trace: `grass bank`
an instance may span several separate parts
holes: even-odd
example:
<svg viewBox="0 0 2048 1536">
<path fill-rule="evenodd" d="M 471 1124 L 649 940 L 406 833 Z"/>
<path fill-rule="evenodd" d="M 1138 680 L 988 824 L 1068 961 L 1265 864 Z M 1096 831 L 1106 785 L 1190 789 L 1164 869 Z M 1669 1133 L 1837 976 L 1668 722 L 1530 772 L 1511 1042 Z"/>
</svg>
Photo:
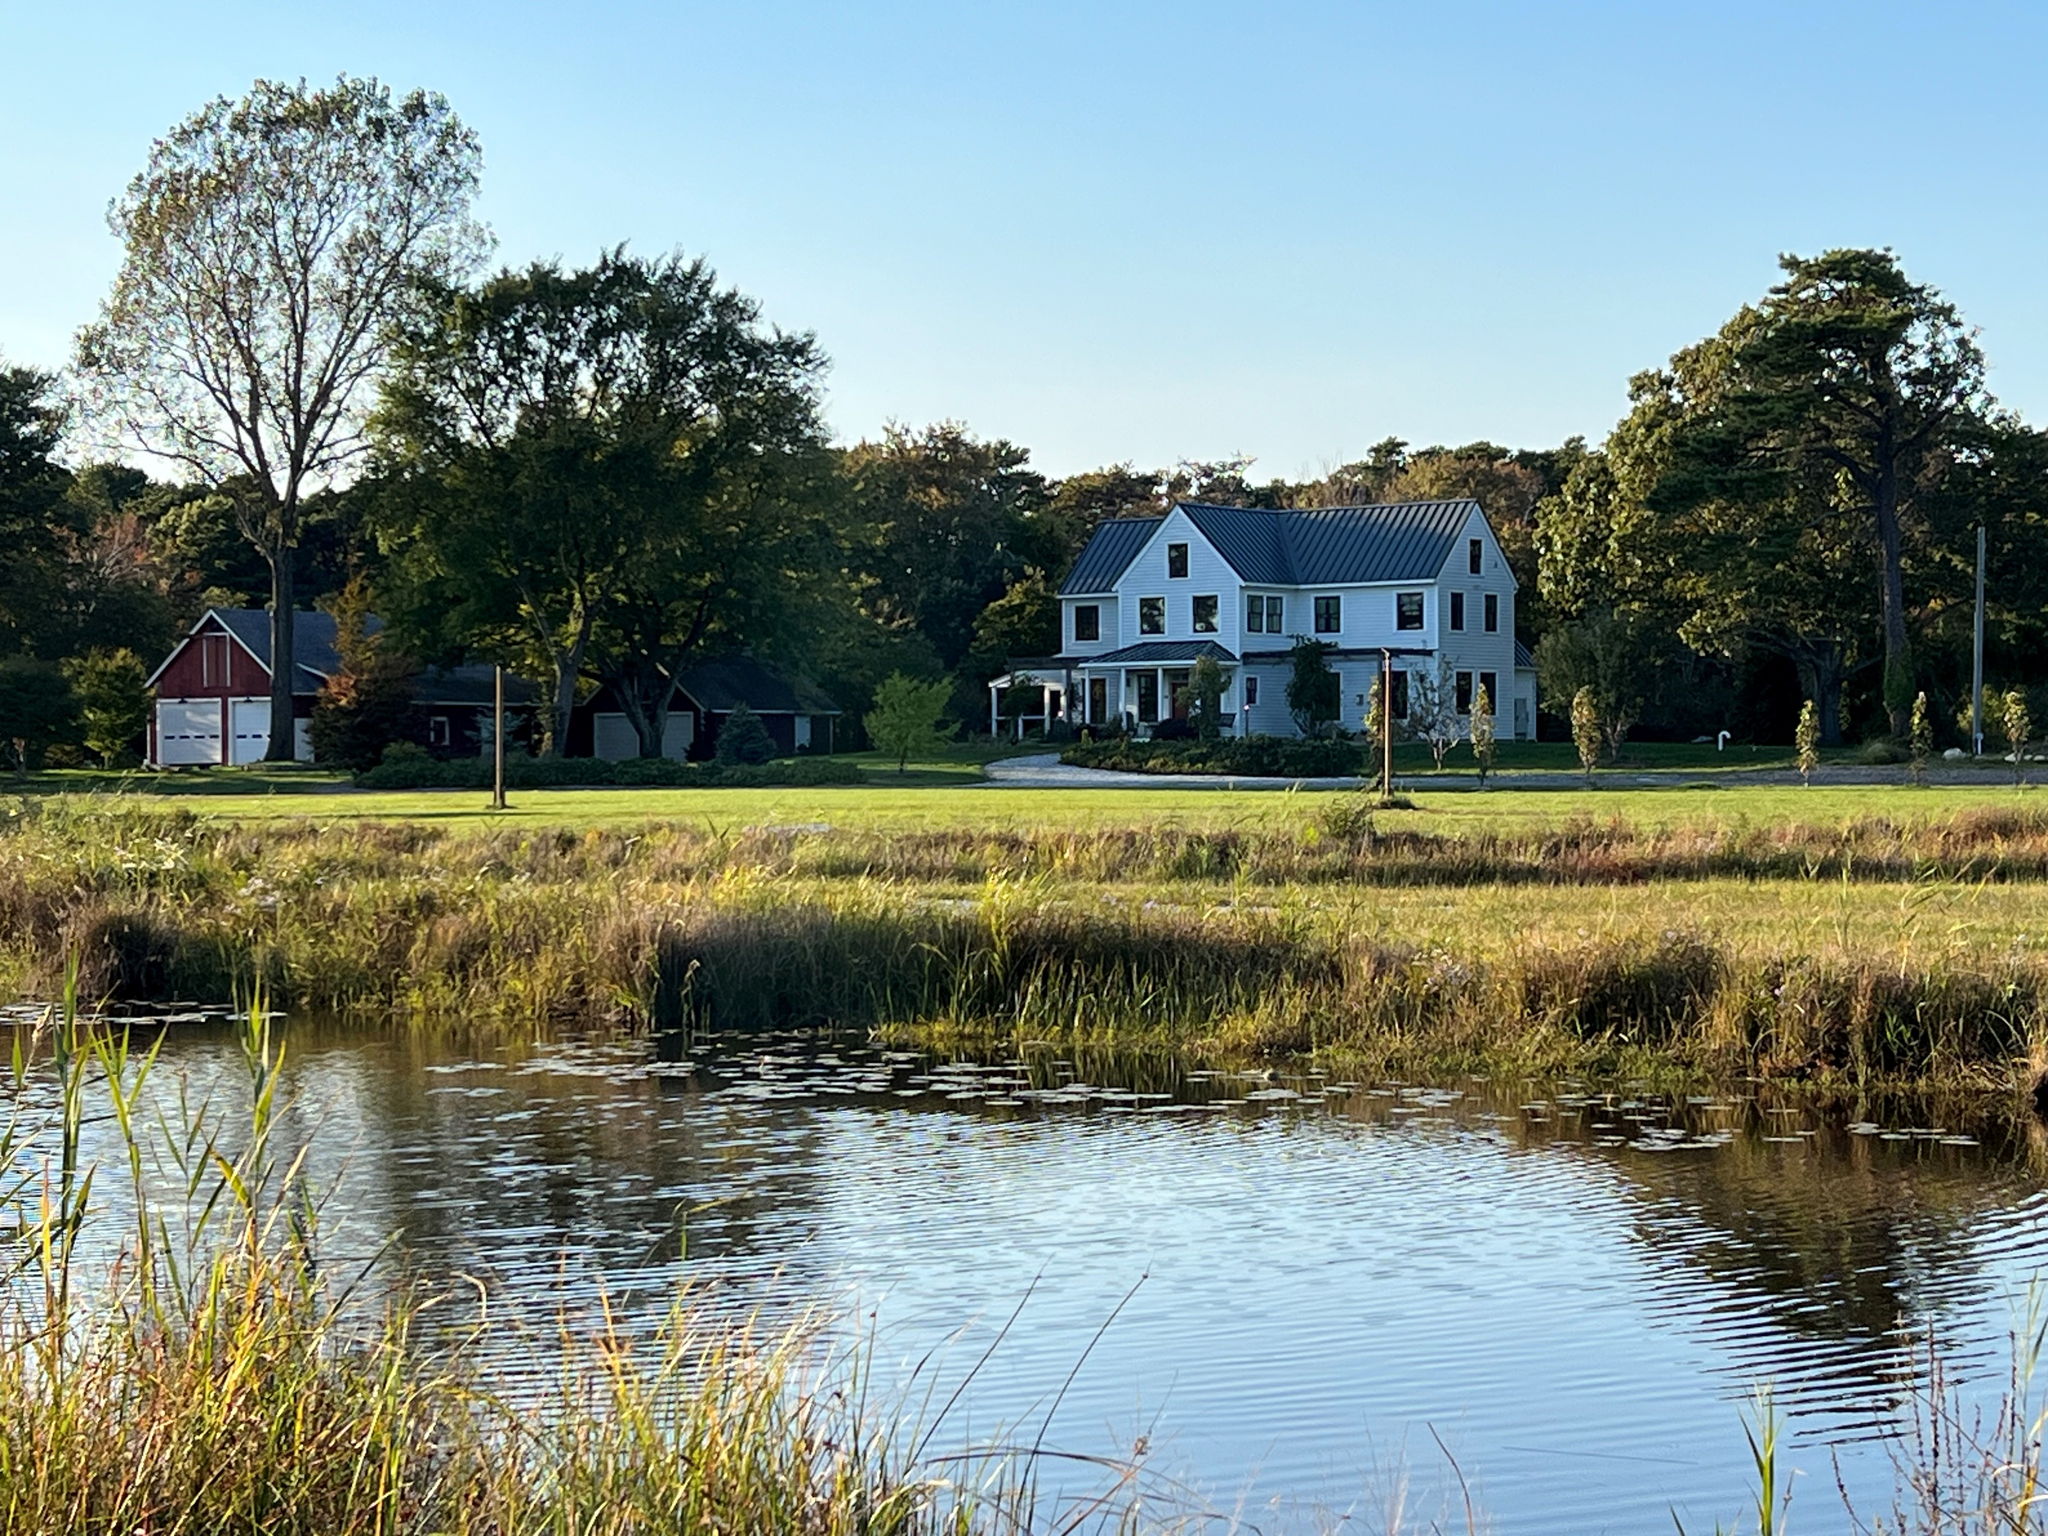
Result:
<svg viewBox="0 0 2048 1536">
<path fill-rule="evenodd" d="M 0 836 L 0 962 L 17 993 L 48 995 L 66 955 L 81 956 L 90 989 L 137 998 L 226 1000 L 258 978 L 290 1005 L 506 1021 L 618 1019 L 659 1029 L 824 1025 L 1161 1046 L 1267 1058 L 1312 1052 L 1374 1070 L 1593 1070 L 1647 1058 L 1701 1073 L 2008 1085 L 2030 1084 L 2048 1036 L 2048 957 L 2032 947 L 2048 850 L 2048 812 L 1965 810 L 1940 819 L 1759 827 L 1637 828 L 1613 822 L 1461 835 L 1387 832 L 1306 800 L 1294 824 L 1261 829 L 875 833 L 790 828 L 455 832 L 421 825 L 236 824 L 175 812 L 112 814 L 92 805 L 54 803 Z"/>
</svg>

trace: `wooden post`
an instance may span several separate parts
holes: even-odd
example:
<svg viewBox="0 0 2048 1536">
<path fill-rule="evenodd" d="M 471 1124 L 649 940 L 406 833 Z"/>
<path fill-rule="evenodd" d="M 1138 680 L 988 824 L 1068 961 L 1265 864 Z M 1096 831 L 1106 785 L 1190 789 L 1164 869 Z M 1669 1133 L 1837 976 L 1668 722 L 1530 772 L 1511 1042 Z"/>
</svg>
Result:
<svg viewBox="0 0 2048 1536">
<path fill-rule="evenodd" d="M 496 811 L 507 809 L 505 778 L 505 721 L 504 698 L 504 668 L 500 665 L 495 668 L 494 683 L 494 724 L 493 739 L 494 761 L 494 784 L 493 807 Z"/>
<path fill-rule="evenodd" d="M 1391 798 L 1394 792 L 1392 736 L 1391 685 L 1391 652 L 1383 650 L 1380 695 L 1380 729 L 1382 752 L 1382 798 Z"/>
</svg>

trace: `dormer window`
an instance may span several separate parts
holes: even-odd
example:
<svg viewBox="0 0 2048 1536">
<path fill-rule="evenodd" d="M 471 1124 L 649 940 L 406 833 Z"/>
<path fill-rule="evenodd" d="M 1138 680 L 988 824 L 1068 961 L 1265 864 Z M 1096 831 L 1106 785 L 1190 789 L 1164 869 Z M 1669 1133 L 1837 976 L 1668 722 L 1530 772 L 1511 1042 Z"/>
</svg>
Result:
<svg viewBox="0 0 2048 1536">
<path fill-rule="evenodd" d="M 1139 632 L 1144 635 L 1163 635 L 1166 629 L 1165 616 L 1165 598 L 1158 596 L 1140 597 L 1138 605 Z"/>
<path fill-rule="evenodd" d="M 1189 573 L 1189 545 L 1183 542 L 1167 544 L 1167 576 L 1173 579 L 1185 579 Z"/>
</svg>

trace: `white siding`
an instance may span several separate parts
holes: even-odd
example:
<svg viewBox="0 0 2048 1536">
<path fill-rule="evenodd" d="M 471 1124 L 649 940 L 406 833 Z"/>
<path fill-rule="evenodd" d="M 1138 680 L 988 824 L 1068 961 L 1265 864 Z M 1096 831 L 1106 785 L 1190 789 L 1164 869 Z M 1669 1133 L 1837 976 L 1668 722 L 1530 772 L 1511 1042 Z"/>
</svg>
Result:
<svg viewBox="0 0 2048 1536">
<path fill-rule="evenodd" d="M 1118 601 L 1115 596 L 1062 598 L 1062 620 L 1061 655 L 1086 655 L 1104 653 L 1119 646 Z M 1093 605 L 1099 612 L 1099 638 L 1093 642 L 1076 640 L 1074 613 L 1078 607 Z"/>
<path fill-rule="evenodd" d="M 1498 736 L 1511 736 L 1515 724 L 1512 700 L 1515 692 L 1514 619 L 1515 580 L 1483 517 L 1475 513 L 1454 545 L 1437 582 L 1441 593 L 1465 592 L 1465 625 L 1462 632 L 1443 631 L 1442 652 L 1452 671 L 1473 671 L 1476 692 L 1479 672 L 1493 672 L 1496 676 L 1495 697 L 1492 702 Z M 1484 630 L 1484 597 L 1491 592 L 1500 602 L 1499 629 L 1492 634 Z M 1482 572 L 1476 576 L 1470 574 L 1468 539 L 1482 540 Z M 1447 626 L 1448 596 L 1442 602 Z"/>
<path fill-rule="evenodd" d="M 1239 651 L 1242 614 L 1241 584 L 1234 570 L 1179 510 L 1169 515 L 1119 579 L 1117 605 L 1119 646 L 1159 640 L 1213 640 L 1235 653 Z M 1154 596 L 1166 599 L 1166 625 L 1163 635 L 1139 634 L 1139 599 Z M 1214 632 L 1197 635 L 1192 628 L 1192 599 L 1198 595 L 1218 598 L 1218 627 Z M 1188 577 L 1178 579 L 1167 576 L 1167 545 L 1185 542 L 1189 547 Z"/>
</svg>

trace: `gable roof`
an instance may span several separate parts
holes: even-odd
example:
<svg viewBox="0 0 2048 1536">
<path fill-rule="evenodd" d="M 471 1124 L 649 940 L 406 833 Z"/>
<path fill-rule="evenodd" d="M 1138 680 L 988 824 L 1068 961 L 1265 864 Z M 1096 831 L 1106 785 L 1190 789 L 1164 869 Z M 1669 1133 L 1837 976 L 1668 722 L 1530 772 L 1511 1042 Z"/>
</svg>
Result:
<svg viewBox="0 0 2048 1536">
<path fill-rule="evenodd" d="M 295 615 L 293 642 L 296 666 L 293 694 L 313 694 L 342 667 L 337 647 L 338 627 L 334 615 L 321 610 L 298 610 Z M 455 666 L 430 666 L 421 670 L 413 681 L 413 702 L 425 705 L 488 705 L 494 700 L 495 669 L 485 664 L 468 663 Z M 191 639 L 216 620 L 267 672 L 271 670 L 270 610 L 214 608 L 207 610 L 148 680 L 152 684 Z M 506 686 L 507 702 L 527 702 L 537 695 L 531 684 L 507 675 Z M 382 620 L 372 615 L 365 617 L 365 633 L 374 634 L 384 628 Z"/>
<path fill-rule="evenodd" d="M 1434 579 L 1439 574 L 1478 503 L 1467 499 L 1314 509 L 1270 510 L 1181 502 L 1177 507 L 1246 583 L 1284 586 L 1338 585 Z M 1164 518 L 1114 520 L 1099 525 L 1060 589 L 1062 595 L 1110 591 Z"/>
<path fill-rule="evenodd" d="M 1107 594 L 1113 591 L 1115 583 L 1153 533 L 1165 520 L 1163 516 L 1109 519 L 1097 524 L 1088 542 L 1061 584 L 1059 592 L 1062 596 Z"/>
<path fill-rule="evenodd" d="M 743 701 L 754 713 L 781 713 L 815 715 L 837 715 L 842 712 L 830 698 L 808 683 L 792 679 L 771 666 L 745 654 L 700 661 L 677 672 L 676 687 L 709 713 L 728 713 Z"/>
</svg>

